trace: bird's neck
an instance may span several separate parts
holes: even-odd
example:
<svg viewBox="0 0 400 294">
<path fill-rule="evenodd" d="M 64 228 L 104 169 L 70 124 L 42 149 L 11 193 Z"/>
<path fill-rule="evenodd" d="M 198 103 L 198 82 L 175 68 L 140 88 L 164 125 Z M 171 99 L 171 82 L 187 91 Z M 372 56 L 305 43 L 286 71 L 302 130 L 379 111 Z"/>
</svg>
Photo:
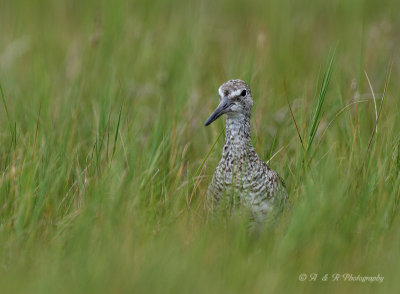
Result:
<svg viewBox="0 0 400 294">
<path fill-rule="evenodd" d="M 252 147 L 250 136 L 250 117 L 245 116 L 240 114 L 228 114 L 226 121 L 225 140 L 224 153 L 228 152 L 232 152 L 235 154 L 240 154 L 247 153 Z"/>
</svg>

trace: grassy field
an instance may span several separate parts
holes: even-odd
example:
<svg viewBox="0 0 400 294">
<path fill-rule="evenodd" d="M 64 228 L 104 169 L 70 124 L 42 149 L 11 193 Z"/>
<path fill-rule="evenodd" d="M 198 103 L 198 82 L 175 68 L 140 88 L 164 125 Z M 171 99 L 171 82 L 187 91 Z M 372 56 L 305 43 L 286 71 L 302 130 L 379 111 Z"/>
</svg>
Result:
<svg viewBox="0 0 400 294">
<path fill-rule="evenodd" d="M 399 209 L 400 187 L 400 116 L 399 1 L 336 0 L 200 1 L 50 1 L 0 1 L 0 82 L 2 89 L 0 104 L 0 293 L 395 293 L 399 290 L 400 226 Z M 252 119 L 252 140 L 257 151 L 286 181 L 291 205 L 276 223 L 257 235 L 248 233 L 246 218 L 210 217 L 202 209 L 206 190 L 221 154 L 224 125 L 223 118 L 206 129 L 202 124 L 218 103 L 217 90 L 220 84 L 231 78 L 242 78 L 250 84 L 255 102 Z M 383 282 L 334 281 L 332 274 L 383 277 Z M 301 273 L 318 275 L 317 281 L 298 281 Z M 298 125 L 298 133 L 290 111 L 289 104 Z M 326 273 L 329 281 L 321 280 Z"/>
</svg>

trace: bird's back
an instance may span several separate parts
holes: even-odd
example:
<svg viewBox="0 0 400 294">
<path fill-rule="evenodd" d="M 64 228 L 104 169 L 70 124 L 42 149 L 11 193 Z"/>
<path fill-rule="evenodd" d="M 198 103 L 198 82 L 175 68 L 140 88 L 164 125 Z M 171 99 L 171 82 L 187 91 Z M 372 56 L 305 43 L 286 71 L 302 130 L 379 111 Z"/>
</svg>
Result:
<svg viewBox="0 0 400 294">
<path fill-rule="evenodd" d="M 287 199 L 287 195 L 285 185 L 277 173 L 268 167 L 266 163 L 261 160 L 252 147 L 246 156 L 240 157 L 235 160 L 229 155 L 222 157 L 216 169 L 208 189 L 207 196 L 207 205 L 212 208 L 218 207 L 221 203 L 232 208 L 239 206 L 243 206 L 251 211 L 253 217 L 260 220 L 272 217 L 275 213 L 280 211 Z"/>
</svg>

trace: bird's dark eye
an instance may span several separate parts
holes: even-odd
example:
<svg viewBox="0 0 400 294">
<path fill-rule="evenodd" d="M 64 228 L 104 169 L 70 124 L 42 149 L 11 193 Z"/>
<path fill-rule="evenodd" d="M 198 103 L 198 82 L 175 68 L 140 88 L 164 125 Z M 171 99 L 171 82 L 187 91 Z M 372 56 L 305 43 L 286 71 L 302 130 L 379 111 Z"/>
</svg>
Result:
<svg viewBox="0 0 400 294">
<path fill-rule="evenodd" d="M 241 92 L 241 96 L 245 97 L 247 93 L 247 92 L 248 91 L 244 90 Z"/>
</svg>

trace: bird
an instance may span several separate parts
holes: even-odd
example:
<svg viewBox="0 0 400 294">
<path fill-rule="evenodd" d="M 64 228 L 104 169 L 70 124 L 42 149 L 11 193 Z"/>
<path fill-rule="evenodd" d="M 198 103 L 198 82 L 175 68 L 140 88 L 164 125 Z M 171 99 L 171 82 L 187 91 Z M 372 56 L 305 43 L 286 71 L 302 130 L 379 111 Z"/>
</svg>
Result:
<svg viewBox="0 0 400 294">
<path fill-rule="evenodd" d="M 219 105 L 205 122 L 205 126 L 209 125 L 222 115 L 226 114 L 225 142 L 222 152 L 222 156 L 212 178 L 207 191 L 205 205 L 209 210 L 214 210 L 224 204 L 231 211 L 238 207 L 243 207 L 250 212 L 251 221 L 255 223 L 264 223 L 274 219 L 283 210 L 288 199 L 285 183 L 278 173 L 270 168 L 257 154 L 252 144 L 250 134 L 250 124 L 253 102 L 251 90 L 247 83 L 239 79 L 234 79 L 225 82 L 218 88 L 219 100 Z"/>
</svg>

